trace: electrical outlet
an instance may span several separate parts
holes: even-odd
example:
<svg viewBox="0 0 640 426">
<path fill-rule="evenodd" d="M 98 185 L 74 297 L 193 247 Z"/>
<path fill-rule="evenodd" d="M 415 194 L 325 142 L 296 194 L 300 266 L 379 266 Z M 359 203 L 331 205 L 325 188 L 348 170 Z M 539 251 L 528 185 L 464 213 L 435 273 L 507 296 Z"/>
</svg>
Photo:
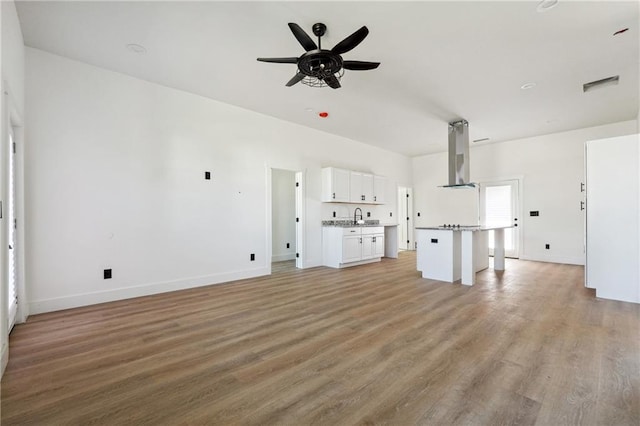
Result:
<svg viewBox="0 0 640 426">
<path fill-rule="evenodd" d="M 333 212 L 333 216 L 335 219 L 336 215 L 336 213 L 334 210 Z"/>
<path fill-rule="evenodd" d="M 545 249 L 550 249 L 550 244 L 545 244 Z"/>
<path fill-rule="evenodd" d="M 112 269 L 104 269 L 103 274 L 103 278 L 106 279 L 111 279 L 112 277 Z"/>
<path fill-rule="evenodd" d="M 211 173 L 209 171 L 205 171 L 205 180 L 210 180 L 211 178 Z"/>
<path fill-rule="evenodd" d="M 371 213 L 369 212 L 367 212 L 366 216 L 369 217 L 371 217 Z"/>
<path fill-rule="evenodd" d="M 390 212 L 390 217 L 392 217 L 392 212 Z"/>
<path fill-rule="evenodd" d="M 421 216 L 420 212 L 418 212 L 417 215 L 419 218 Z"/>
<path fill-rule="evenodd" d="M 250 255 L 250 261 L 255 261 L 255 254 L 253 253 L 251 254 Z"/>
<path fill-rule="evenodd" d="M 286 246 L 287 249 L 290 248 L 290 243 L 287 243 Z"/>
</svg>

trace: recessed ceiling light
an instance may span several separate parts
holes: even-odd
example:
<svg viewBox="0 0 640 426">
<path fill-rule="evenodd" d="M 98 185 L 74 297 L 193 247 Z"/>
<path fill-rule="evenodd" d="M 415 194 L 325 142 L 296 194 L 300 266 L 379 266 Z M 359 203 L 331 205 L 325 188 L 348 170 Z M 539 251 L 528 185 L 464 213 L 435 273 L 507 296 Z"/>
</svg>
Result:
<svg viewBox="0 0 640 426">
<path fill-rule="evenodd" d="M 553 8 L 558 4 L 558 0 L 542 0 L 538 5 L 536 9 L 539 12 L 545 12 Z"/>
<path fill-rule="evenodd" d="M 536 87 L 537 83 L 533 82 L 529 82 L 522 85 L 521 88 L 523 90 L 527 90 Z"/>
<path fill-rule="evenodd" d="M 133 44 L 128 44 L 126 45 L 127 49 L 134 53 L 139 54 L 141 55 L 146 53 L 147 49 L 143 46 L 138 44 L 135 44 L 131 43 Z"/>
</svg>

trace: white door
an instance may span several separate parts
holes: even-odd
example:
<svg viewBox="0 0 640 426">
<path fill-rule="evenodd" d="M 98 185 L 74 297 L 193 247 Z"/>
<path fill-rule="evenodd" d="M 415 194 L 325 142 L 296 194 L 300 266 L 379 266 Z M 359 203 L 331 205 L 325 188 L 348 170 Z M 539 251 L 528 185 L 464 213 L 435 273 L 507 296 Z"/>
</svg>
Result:
<svg viewBox="0 0 640 426">
<path fill-rule="evenodd" d="M 303 257 L 304 251 L 304 176 L 303 172 L 295 172 L 295 179 L 296 184 L 295 191 L 295 209 L 296 215 L 295 232 L 296 248 L 295 246 L 296 258 L 296 268 L 303 268 L 304 266 Z"/>
<path fill-rule="evenodd" d="M 362 237 L 358 235 L 356 236 L 343 236 L 343 245 L 342 262 L 344 263 L 361 260 L 362 258 Z"/>
<path fill-rule="evenodd" d="M 387 178 L 379 176 L 373 176 L 373 186 L 374 190 L 373 199 L 374 203 L 379 204 L 385 204 L 386 194 L 386 186 Z"/>
<path fill-rule="evenodd" d="M 15 184 L 15 152 L 16 148 L 14 135 L 10 127 L 9 136 L 9 169 L 8 202 L 6 214 L 7 221 L 8 259 L 7 265 L 8 269 L 7 273 L 8 293 L 8 326 L 9 332 L 13 327 L 16 321 L 17 307 L 16 265 L 16 245 Z"/>
<path fill-rule="evenodd" d="M 512 258 L 519 258 L 519 236 L 520 232 L 519 217 L 519 180 L 508 180 L 508 181 L 480 183 L 480 204 L 481 224 L 485 226 L 514 226 L 505 230 L 505 256 Z M 489 245 L 490 253 L 492 254 L 494 243 L 493 232 L 489 233 Z"/>
<path fill-rule="evenodd" d="M 415 248 L 413 226 L 413 213 L 412 188 L 402 187 L 398 187 L 398 221 L 399 225 L 398 238 L 398 248 L 401 250 L 414 250 Z"/>
<path fill-rule="evenodd" d="M 379 234 L 381 235 L 375 235 L 373 240 L 374 250 L 373 257 L 384 257 L 385 251 L 384 234 Z"/>
<path fill-rule="evenodd" d="M 355 203 L 362 203 L 364 194 L 363 191 L 363 173 L 351 171 L 349 181 L 350 182 L 349 191 L 350 202 Z"/>
</svg>

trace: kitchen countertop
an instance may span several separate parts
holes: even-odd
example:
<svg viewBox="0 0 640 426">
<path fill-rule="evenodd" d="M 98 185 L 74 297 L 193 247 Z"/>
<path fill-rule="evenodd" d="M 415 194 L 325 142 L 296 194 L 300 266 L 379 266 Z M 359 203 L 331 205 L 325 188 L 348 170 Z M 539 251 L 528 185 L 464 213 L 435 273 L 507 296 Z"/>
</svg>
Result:
<svg viewBox="0 0 640 426">
<path fill-rule="evenodd" d="M 473 232 L 480 231 L 486 231 L 498 229 L 504 229 L 511 228 L 514 226 L 510 225 L 511 226 L 477 226 L 469 227 L 471 226 L 451 227 L 443 227 L 439 226 L 427 227 L 415 227 L 416 230 L 428 230 L 451 231 L 469 231 Z"/>
<path fill-rule="evenodd" d="M 365 220 L 365 224 L 356 224 L 351 220 L 325 220 L 321 222 L 323 227 L 343 227 L 341 228 L 350 227 L 378 227 L 395 226 L 399 225 L 396 223 L 380 223 L 379 220 Z"/>
</svg>

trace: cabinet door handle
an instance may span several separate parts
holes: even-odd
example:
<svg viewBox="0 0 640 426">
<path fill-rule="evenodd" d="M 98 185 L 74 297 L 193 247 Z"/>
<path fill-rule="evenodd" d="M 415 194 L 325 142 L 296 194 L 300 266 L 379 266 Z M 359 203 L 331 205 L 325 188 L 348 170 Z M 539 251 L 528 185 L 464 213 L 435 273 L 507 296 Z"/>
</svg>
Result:
<svg viewBox="0 0 640 426">
<path fill-rule="evenodd" d="M 580 201 L 580 209 L 581 211 L 585 210 L 586 206 L 586 203 L 584 201 Z"/>
<path fill-rule="evenodd" d="M 332 198 L 335 199 L 336 198 L 335 191 L 332 195 Z"/>
<path fill-rule="evenodd" d="M 581 182 L 580 185 L 580 192 L 585 192 L 585 184 Z"/>
<path fill-rule="evenodd" d="M 377 201 L 377 196 L 374 196 L 374 200 L 372 201 Z"/>
<path fill-rule="evenodd" d="M 360 238 L 359 241 L 360 244 L 362 244 L 362 238 Z"/>
<path fill-rule="evenodd" d="M 376 237 L 373 237 L 373 242 L 376 242 Z"/>
<path fill-rule="evenodd" d="M 364 201 L 365 200 L 365 196 L 363 195 L 361 195 L 361 200 Z"/>
</svg>

